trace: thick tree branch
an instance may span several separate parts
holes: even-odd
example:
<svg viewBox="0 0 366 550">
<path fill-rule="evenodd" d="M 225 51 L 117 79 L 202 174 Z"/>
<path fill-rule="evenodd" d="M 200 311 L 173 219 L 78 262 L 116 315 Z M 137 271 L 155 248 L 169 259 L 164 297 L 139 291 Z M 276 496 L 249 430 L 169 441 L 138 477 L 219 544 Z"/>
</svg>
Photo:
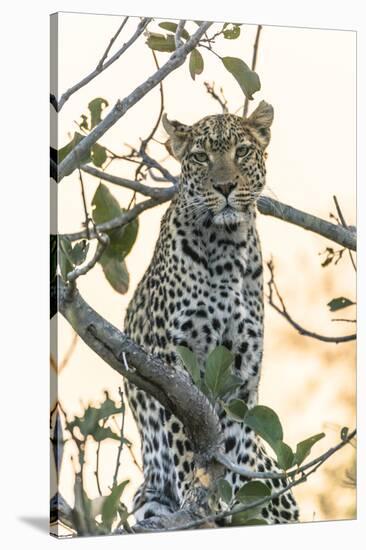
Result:
<svg viewBox="0 0 366 550">
<path fill-rule="evenodd" d="M 85 302 L 76 289 L 70 289 L 59 277 L 59 310 L 86 344 L 111 367 L 131 382 L 154 397 L 183 423 L 188 437 L 191 441 L 195 456 L 196 469 L 209 472 L 208 485 L 202 487 L 203 494 L 212 482 L 211 474 L 217 475 L 219 464 L 250 478 L 262 478 L 261 472 L 248 472 L 225 458 L 222 452 L 222 434 L 217 416 L 208 400 L 193 383 L 185 371 L 166 367 L 161 360 L 147 353 L 116 328 L 104 319 Z M 134 532 L 142 532 L 152 530 L 166 530 L 185 529 L 207 525 L 217 520 L 264 504 L 288 491 L 294 486 L 302 482 L 330 457 L 354 437 L 357 432 L 353 431 L 341 442 L 307 464 L 283 474 L 269 475 L 264 477 L 290 477 L 294 478 L 286 487 L 266 497 L 248 505 L 240 505 L 227 511 L 202 517 L 194 502 L 187 502 L 183 509 L 166 518 L 152 518 L 151 522 L 139 524 L 134 528 Z"/>
<path fill-rule="evenodd" d="M 70 174 L 78 166 L 78 161 L 90 148 L 95 143 L 104 135 L 106 131 L 112 127 L 124 114 L 172 72 L 184 63 L 187 56 L 197 45 L 202 36 L 212 23 L 206 22 L 201 24 L 197 31 L 181 46 L 175 51 L 164 65 L 126 97 L 122 100 L 119 100 L 103 121 L 99 124 L 83 139 L 78 144 L 66 157 L 59 165 L 58 176 L 59 181 L 65 176 Z"/>
<path fill-rule="evenodd" d="M 189 375 L 183 370 L 167 368 L 162 361 L 144 351 L 124 334 L 102 317 L 86 303 L 76 289 L 71 294 L 69 288 L 59 277 L 59 310 L 87 345 L 101 357 L 104 361 L 125 378 L 157 399 L 161 404 L 172 412 L 184 425 L 198 459 L 203 463 L 213 457 L 221 444 L 221 434 L 218 419 L 207 399 L 191 381 Z"/>
<path fill-rule="evenodd" d="M 288 321 L 290 325 L 298 331 L 301 335 L 310 337 L 328 343 L 345 343 L 356 339 L 358 335 L 354 334 L 343 336 L 332 336 L 332 337 L 321 335 L 303 328 L 302 326 L 292 319 L 288 312 L 282 297 L 280 294 L 274 279 L 274 265 L 272 261 L 266 262 L 270 272 L 270 279 L 268 283 L 269 292 L 268 299 L 269 304 L 282 316 Z M 279 306 L 274 302 L 273 292 L 274 291 L 281 306 Z"/>
<path fill-rule="evenodd" d="M 76 92 L 86 85 L 116 61 L 139 37 L 143 32 L 148 24 L 151 20 L 151 18 L 143 18 L 139 24 L 135 32 L 132 36 L 109 60 L 104 63 L 103 57 L 95 69 L 80 81 L 67 90 L 61 97 L 58 103 L 54 99 L 53 104 L 58 112 L 60 111 L 68 99 Z M 111 45 L 111 42 L 106 52 L 108 54 Z M 112 39 L 113 43 L 117 35 Z M 117 31 L 119 35 L 121 28 Z M 125 21 L 122 24 L 124 27 Z"/>
<path fill-rule="evenodd" d="M 305 229 L 316 233 L 341 245 L 342 246 L 352 250 L 356 250 L 356 236 L 355 232 L 324 220 L 280 202 L 265 196 L 261 196 L 257 201 L 258 210 L 263 214 L 273 216 L 284 221 L 297 225 Z"/>
<path fill-rule="evenodd" d="M 261 196 L 257 201 L 258 210 L 262 214 L 272 216 L 310 231 L 316 233 L 349 249 L 356 250 L 357 239 L 355 232 L 302 211 L 266 196 Z M 172 199 L 177 191 L 178 187 L 178 180 L 173 176 L 156 161 L 144 153 L 143 157 L 146 164 L 161 171 L 164 175 L 165 179 L 174 183 L 173 187 L 165 188 L 151 188 L 136 181 L 129 180 L 108 174 L 89 165 L 82 166 L 82 170 L 108 182 L 128 188 L 138 192 L 153 199 L 137 204 L 133 209 L 110 221 L 97 227 L 100 231 L 104 231 L 122 226 L 132 220 L 144 210 Z M 65 235 L 71 240 L 87 238 L 86 231 Z M 91 231 L 91 238 L 96 238 L 95 232 Z"/>
</svg>

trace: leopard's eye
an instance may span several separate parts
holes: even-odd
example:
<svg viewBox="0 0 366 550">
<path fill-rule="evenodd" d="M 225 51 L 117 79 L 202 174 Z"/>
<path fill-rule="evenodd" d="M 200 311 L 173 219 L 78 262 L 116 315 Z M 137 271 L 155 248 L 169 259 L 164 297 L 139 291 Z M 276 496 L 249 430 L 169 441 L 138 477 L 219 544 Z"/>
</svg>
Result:
<svg viewBox="0 0 366 550">
<path fill-rule="evenodd" d="M 208 155 L 204 152 L 197 152 L 193 154 L 193 158 L 198 162 L 203 163 L 208 161 L 209 160 Z"/>
<path fill-rule="evenodd" d="M 249 154 L 250 150 L 247 146 L 243 145 L 239 147 L 238 147 L 236 151 L 236 155 L 238 158 L 242 158 L 247 156 Z"/>
</svg>

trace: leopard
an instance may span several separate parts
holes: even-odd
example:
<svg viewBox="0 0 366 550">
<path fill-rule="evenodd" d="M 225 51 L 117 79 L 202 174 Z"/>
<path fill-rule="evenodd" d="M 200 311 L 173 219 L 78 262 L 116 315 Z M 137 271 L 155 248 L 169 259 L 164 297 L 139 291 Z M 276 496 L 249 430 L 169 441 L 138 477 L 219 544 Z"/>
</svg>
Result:
<svg viewBox="0 0 366 550">
<path fill-rule="evenodd" d="M 202 375 L 207 357 L 219 345 L 225 346 L 233 355 L 233 373 L 240 378 L 240 384 L 226 397 L 242 399 L 249 408 L 257 406 L 262 363 L 264 326 L 263 270 L 260 240 L 256 226 L 257 208 L 256 203 L 265 186 L 267 147 L 270 141 L 274 108 L 262 100 L 249 117 L 228 113 L 208 115 L 192 125 L 187 125 L 163 115 L 163 126 L 168 135 L 167 147 L 181 166 L 178 189 L 162 219 L 158 238 L 151 261 L 127 308 L 124 325 L 125 333 L 147 352 L 160 358 L 171 369 L 185 368 L 177 352 L 178 345 L 188 347 L 195 355 Z M 150 395 L 126 380 L 125 393 L 140 434 L 144 481 L 135 494 L 133 505 L 136 522 L 174 513 L 182 507 L 193 482 L 195 468 L 192 445 L 185 433 L 182 422 Z M 225 456 L 238 466 L 258 472 L 282 472 L 255 432 L 243 422 L 234 421 L 222 406 L 217 411 L 222 432 Z M 299 508 L 290 490 L 264 504 L 257 517 L 270 524 L 299 522 Z M 224 479 L 230 483 L 233 495 L 248 481 L 248 477 L 226 468 Z M 264 481 L 273 492 L 287 487 L 287 479 L 276 477 Z"/>
</svg>

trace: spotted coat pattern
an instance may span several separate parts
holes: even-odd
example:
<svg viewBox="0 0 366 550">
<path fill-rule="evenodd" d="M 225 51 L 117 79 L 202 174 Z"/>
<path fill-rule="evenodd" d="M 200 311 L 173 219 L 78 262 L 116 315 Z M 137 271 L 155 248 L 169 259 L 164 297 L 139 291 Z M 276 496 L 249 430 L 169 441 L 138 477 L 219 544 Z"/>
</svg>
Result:
<svg viewBox="0 0 366 550">
<path fill-rule="evenodd" d="M 251 407 L 257 404 L 263 345 L 263 302 L 261 249 L 255 222 L 256 218 L 255 201 L 265 185 L 265 148 L 269 140 L 269 126 L 272 121 L 270 107 L 263 102 L 248 120 L 229 114 L 206 117 L 191 127 L 166 120 L 165 127 L 170 135 L 172 150 L 182 164 L 179 191 L 162 219 L 160 233 L 151 262 L 128 307 L 124 330 L 134 341 L 162 359 L 172 368 L 183 368 L 175 352 L 177 344 L 188 346 L 196 355 L 202 368 L 205 358 L 217 345 L 225 345 L 234 355 L 233 372 L 241 378 L 243 384 L 229 396 L 241 398 Z M 181 505 L 191 485 L 194 467 L 191 446 L 180 421 L 145 392 L 126 382 L 126 394 L 140 432 L 145 482 L 135 494 L 136 520 L 176 511 Z M 218 409 L 227 456 L 238 465 L 258 471 L 279 471 L 273 459 L 268 456 L 259 439 L 250 428 L 229 418 L 224 411 Z M 260 514 L 270 523 L 284 523 L 298 520 L 298 510 L 291 492 L 263 507 Z M 225 477 L 233 487 L 234 494 L 247 478 L 227 470 Z M 274 479 L 265 481 L 273 491 L 285 485 L 287 481 Z"/>
</svg>

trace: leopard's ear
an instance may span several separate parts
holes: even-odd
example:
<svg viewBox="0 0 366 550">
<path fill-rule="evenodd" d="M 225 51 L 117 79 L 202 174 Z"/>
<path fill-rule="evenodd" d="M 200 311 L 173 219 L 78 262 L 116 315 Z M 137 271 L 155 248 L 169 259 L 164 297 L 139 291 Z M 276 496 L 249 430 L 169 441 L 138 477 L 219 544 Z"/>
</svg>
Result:
<svg viewBox="0 0 366 550">
<path fill-rule="evenodd" d="M 191 127 L 181 123 L 177 121 L 170 121 L 165 113 L 163 114 L 162 120 L 164 128 L 169 136 L 169 140 L 165 144 L 166 147 L 173 155 L 177 160 L 181 161 L 183 157 L 187 147 L 191 133 Z"/>
<path fill-rule="evenodd" d="M 270 140 L 271 135 L 270 128 L 272 124 L 274 115 L 274 111 L 273 106 L 264 101 L 261 101 L 258 106 L 250 116 L 245 120 L 255 132 L 256 136 L 263 149 L 266 148 Z"/>
</svg>

